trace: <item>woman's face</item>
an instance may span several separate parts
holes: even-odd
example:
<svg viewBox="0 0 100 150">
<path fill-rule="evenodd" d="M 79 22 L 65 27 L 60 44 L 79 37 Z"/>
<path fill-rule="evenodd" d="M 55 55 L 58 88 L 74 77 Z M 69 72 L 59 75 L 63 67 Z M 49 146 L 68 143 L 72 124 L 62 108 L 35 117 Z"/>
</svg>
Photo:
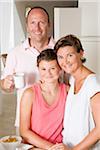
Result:
<svg viewBox="0 0 100 150">
<path fill-rule="evenodd" d="M 76 49 L 72 46 L 67 46 L 59 48 L 57 52 L 57 56 L 59 64 L 61 67 L 66 73 L 73 74 L 79 69 L 82 64 L 81 60 L 82 54 L 83 56 L 82 51 L 79 53 L 77 53 Z"/>
</svg>

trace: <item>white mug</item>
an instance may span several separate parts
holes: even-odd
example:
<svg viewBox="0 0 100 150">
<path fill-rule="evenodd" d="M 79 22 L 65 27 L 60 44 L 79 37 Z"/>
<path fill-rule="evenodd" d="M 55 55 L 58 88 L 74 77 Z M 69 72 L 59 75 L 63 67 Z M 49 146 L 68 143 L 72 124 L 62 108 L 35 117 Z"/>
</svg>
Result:
<svg viewBox="0 0 100 150">
<path fill-rule="evenodd" d="M 24 87 L 25 85 L 25 80 L 24 73 L 15 73 L 14 76 L 14 80 L 15 88 L 19 89 Z"/>
</svg>

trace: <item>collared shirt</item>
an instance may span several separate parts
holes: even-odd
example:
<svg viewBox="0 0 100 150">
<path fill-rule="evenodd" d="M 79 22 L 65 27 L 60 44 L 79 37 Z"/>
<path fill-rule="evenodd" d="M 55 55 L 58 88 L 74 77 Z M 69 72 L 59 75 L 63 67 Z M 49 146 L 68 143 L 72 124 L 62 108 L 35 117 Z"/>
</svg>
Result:
<svg viewBox="0 0 100 150">
<path fill-rule="evenodd" d="M 1 79 L 5 78 L 7 75 L 11 75 L 15 72 L 23 72 L 25 75 L 25 87 L 24 89 L 21 89 L 17 91 L 17 114 L 16 112 L 17 117 L 16 122 L 16 126 L 19 126 L 19 113 L 20 101 L 22 94 L 24 90 L 26 88 L 32 85 L 33 83 L 39 79 L 39 74 L 37 66 L 37 56 L 39 55 L 39 51 L 36 49 L 32 47 L 31 46 L 30 48 L 29 41 L 27 38 L 25 41 L 18 46 L 8 54 L 6 62 L 6 67 L 4 69 Z M 50 38 L 50 40 L 47 46 L 47 48 L 53 48 L 55 43 L 53 39 L 54 38 Z"/>
<path fill-rule="evenodd" d="M 18 46 L 13 50 L 9 53 L 6 61 L 6 67 L 4 69 L 1 79 L 5 78 L 8 75 L 10 75 L 14 73 L 15 72 L 24 72 L 26 75 L 27 77 L 27 73 L 31 75 L 28 77 L 30 78 L 26 80 L 26 85 L 30 85 L 31 84 L 38 79 L 38 76 L 35 76 L 36 75 L 38 74 L 37 63 L 36 65 L 37 56 L 39 55 L 39 51 L 36 49 L 32 47 L 30 47 L 29 42 L 29 41 L 27 38 L 22 44 Z M 46 48 L 53 48 L 55 43 L 53 39 L 54 38 L 51 38 Z M 34 80 L 33 77 L 32 78 L 33 80 L 32 79 L 31 81 L 30 76 L 32 76 L 34 76 L 34 78 Z"/>
</svg>

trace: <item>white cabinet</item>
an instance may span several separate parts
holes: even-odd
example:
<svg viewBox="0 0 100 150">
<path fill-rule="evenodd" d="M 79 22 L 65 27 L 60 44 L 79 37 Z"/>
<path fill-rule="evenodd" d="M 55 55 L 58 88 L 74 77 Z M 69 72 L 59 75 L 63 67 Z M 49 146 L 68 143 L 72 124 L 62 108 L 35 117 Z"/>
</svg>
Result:
<svg viewBox="0 0 100 150">
<path fill-rule="evenodd" d="M 86 59 L 86 61 L 85 65 L 95 72 L 99 74 L 100 74 L 100 72 L 98 71 L 100 71 L 98 67 L 99 63 L 99 56 L 98 49 L 99 51 L 98 46 L 98 45 L 100 41 L 100 39 L 97 37 L 82 37 L 80 38 L 84 49 L 84 55 Z"/>
<path fill-rule="evenodd" d="M 98 31 L 99 25 L 98 14 L 99 6 L 98 8 L 98 3 L 96 2 L 79 2 L 79 7 L 81 10 L 81 36 L 96 36 L 100 35 L 100 33 Z"/>
<path fill-rule="evenodd" d="M 79 8 L 54 8 L 54 36 L 55 40 L 56 40 L 65 35 L 69 34 L 73 34 L 80 35 L 81 33 L 81 9 Z"/>
<path fill-rule="evenodd" d="M 100 74 L 100 51 L 99 53 L 100 49 L 100 1 L 96 0 L 89 0 L 85 1 L 83 0 L 79 0 L 79 7 L 81 10 L 81 37 L 83 45 L 85 48 L 87 60 L 86 64 L 87 66 L 98 74 Z"/>
</svg>

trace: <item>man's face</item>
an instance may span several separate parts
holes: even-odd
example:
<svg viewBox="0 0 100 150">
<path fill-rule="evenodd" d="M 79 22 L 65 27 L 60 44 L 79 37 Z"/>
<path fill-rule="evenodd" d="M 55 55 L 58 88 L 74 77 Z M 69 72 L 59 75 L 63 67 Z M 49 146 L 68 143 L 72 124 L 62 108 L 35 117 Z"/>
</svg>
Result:
<svg viewBox="0 0 100 150">
<path fill-rule="evenodd" d="M 48 33 L 50 25 L 48 22 L 48 17 L 46 13 L 41 9 L 37 8 L 39 9 L 33 9 L 30 13 L 27 20 L 27 30 L 29 34 L 29 35 L 32 39 L 33 40 L 40 42 L 42 40 L 46 39 L 48 37 Z"/>
</svg>

